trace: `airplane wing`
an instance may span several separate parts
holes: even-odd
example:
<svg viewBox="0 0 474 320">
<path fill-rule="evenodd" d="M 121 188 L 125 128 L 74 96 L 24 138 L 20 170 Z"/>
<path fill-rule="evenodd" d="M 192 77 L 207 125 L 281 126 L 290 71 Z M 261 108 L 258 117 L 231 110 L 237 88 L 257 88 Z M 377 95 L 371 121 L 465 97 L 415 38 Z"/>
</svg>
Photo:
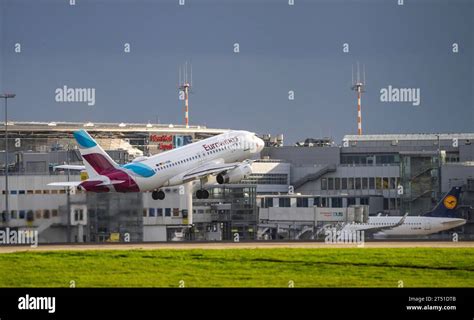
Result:
<svg viewBox="0 0 474 320">
<path fill-rule="evenodd" d="M 365 231 L 370 233 L 370 234 L 392 229 L 399 226 L 403 224 L 408 214 L 407 212 L 397 223 L 388 225 L 380 226 L 375 227 L 375 226 L 355 224 L 349 224 L 345 226 L 342 230 L 351 231 Z"/>
<path fill-rule="evenodd" d="M 68 182 L 55 182 L 47 184 L 48 186 L 53 187 L 76 187 L 83 181 L 70 181 Z"/>
<path fill-rule="evenodd" d="M 47 184 L 48 186 L 53 187 L 76 187 L 84 181 L 71 181 L 69 182 L 55 182 Z M 124 182 L 124 180 L 112 180 L 108 181 L 94 180 L 87 180 L 93 182 L 97 182 L 96 186 L 107 186 L 117 184 Z"/>
<path fill-rule="evenodd" d="M 216 161 L 206 163 L 187 172 L 183 176 L 183 181 L 185 182 L 205 177 L 209 175 L 219 174 L 219 173 L 237 168 L 239 166 L 245 164 L 249 164 L 253 161 L 249 160 L 246 160 L 242 162 L 227 163 L 223 163 L 221 159 Z"/>
<path fill-rule="evenodd" d="M 86 169 L 84 165 L 56 165 L 58 166 L 54 166 L 53 169 L 55 172 L 57 169 L 72 170 L 77 170 L 81 171 Z"/>
</svg>

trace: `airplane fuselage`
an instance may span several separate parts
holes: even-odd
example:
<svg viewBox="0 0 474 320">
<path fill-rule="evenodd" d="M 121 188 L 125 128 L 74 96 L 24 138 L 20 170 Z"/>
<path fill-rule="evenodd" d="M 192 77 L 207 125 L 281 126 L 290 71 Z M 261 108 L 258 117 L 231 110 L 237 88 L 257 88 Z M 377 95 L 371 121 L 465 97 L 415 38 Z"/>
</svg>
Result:
<svg viewBox="0 0 474 320">
<path fill-rule="evenodd" d="M 212 137 L 175 149 L 158 154 L 142 160 L 128 163 L 119 167 L 111 167 L 95 177 L 89 177 L 89 181 L 85 181 L 79 186 L 88 191 L 103 192 L 115 191 L 120 192 L 137 192 L 152 191 L 164 186 L 180 185 L 184 182 L 184 175 L 191 170 L 205 164 L 219 164 L 242 161 L 251 157 L 263 148 L 263 141 L 250 132 L 244 131 L 231 131 Z M 101 155 L 96 153 L 82 155 L 94 170 L 94 164 L 102 165 L 104 162 Z M 107 185 L 96 181 L 107 181 L 111 183 Z"/>
<path fill-rule="evenodd" d="M 354 231 L 366 229 L 368 227 L 387 227 L 387 229 L 374 234 L 374 237 L 383 237 L 412 236 L 423 236 L 450 229 L 465 224 L 466 220 L 457 218 L 416 216 L 407 216 L 401 225 L 395 226 L 399 222 L 401 218 L 400 216 L 385 216 L 377 217 L 369 217 L 367 223 L 353 223 L 346 226 L 344 229 Z M 389 226 L 394 226 L 393 229 Z"/>
</svg>

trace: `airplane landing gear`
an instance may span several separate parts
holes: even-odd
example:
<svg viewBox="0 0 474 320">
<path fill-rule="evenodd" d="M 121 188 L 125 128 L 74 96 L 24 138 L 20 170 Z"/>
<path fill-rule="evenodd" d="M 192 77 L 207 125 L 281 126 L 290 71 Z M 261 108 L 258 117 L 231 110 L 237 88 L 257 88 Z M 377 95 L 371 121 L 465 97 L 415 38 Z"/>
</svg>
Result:
<svg viewBox="0 0 474 320">
<path fill-rule="evenodd" d="M 155 200 L 163 200 L 165 197 L 165 193 L 161 190 L 154 190 L 152 193 L 152 198 Z"/>
<path fill-rule="evenodd" d="M 203 189 L 200 189 L 196 191 L 196 198 L 199 199 L 208 199 L 209 197 L 209 193 L 208 191 Z"/>
</svg>

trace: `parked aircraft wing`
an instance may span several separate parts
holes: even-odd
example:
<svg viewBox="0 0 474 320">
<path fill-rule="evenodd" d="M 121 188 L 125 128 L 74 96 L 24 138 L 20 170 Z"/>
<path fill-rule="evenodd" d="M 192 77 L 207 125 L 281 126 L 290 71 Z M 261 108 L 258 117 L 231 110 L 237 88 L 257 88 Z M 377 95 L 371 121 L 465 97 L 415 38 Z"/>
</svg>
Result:
<svg viewBox="0 0 474 320">
<path fill-rule="evenodd" d="M 55 182 L 47 184 L 48 186 L 53 187 L 76 187 L 83 181 L 70 181 L 68 182 Z"/>
<path fill-rule="evenodd" d="M 53 167 L 53 170 L 61 169 L 68 170 L 76 170 L 81 171 L 86 169 L 84 165 L 58 165 Z"/>
<path fill-rule="evenodd" d="M 376 233 L 381 231 L 388 230 L 392 229 L 401 225 L 404 223 L 408 213 L 407 213 L 397 222 L 398 223 L 381 226 L 372 226 L 368 225 L 368 224 L 363 226 L 360 224 L 354 223 L 356 224 L 349 224 L 345 226 L 342 230 L 351 231 L 365 231 L 371 233 Z"/>
</svg>

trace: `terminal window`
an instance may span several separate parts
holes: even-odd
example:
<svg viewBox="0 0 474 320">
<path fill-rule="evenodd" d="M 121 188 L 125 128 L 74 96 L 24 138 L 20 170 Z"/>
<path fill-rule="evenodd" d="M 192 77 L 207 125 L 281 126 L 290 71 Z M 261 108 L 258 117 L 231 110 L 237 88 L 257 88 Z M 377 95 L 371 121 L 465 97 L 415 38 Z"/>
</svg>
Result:
<svg viewBox="0 0 474 320">
<path fill-rule="evenodd" d="M 328 198 L 324 197 L 322 198 L 321 199 L 321 207 L 328 207 L 329 205 L 329 203 Z"/>
<path fill-rule="evenodd" d="M 376 189 L 379 190 L 383 190 L 396 189 L 398 182 L 398 178 L 394 177 L 358 177 L 352 178 L 321 178 L 321 190 L 372 190 Z"/>
<path fill-rule="evenodd" d="M 320 207 L 320 199 L 321 198 L 318 197 L 314 198 L 313 202 L 314 206 L 319 207 Z"/>
<path fill-rule="evenodd" d="M 354 188 L 354 178 L 348 178 L 348 188 L 349 190 L 353 190 Z"/>
<path fill-rule="evenodd" d="M 347 184 L 348 186 L 347 182 L 347 178 L 342 178 L 341 181 L 341 189 L 346 190 L 347 190 Z"/>
<path fill-rule="evenodd" d="M 179 217 L 179 208 L 173 208 L 173 217 Z"/>
<path fill-rule="evenodd" d="M 267 208 L 273 207 L 273 198 L 265 198 L 264 201 L 265 199 L 264 207 Z"/>
<path fill-rule="evenodd" d="M 362 178 L 362 189 L 366 190 L 367 188 L 368 190 L 368 179 L 369 178 L 366 177 Z"/>
<path fill-rule="evenodd" d="M 338 198 L 334 197 L 336 198 L 332 198 L 332 207 L 337 208 L 342 208 L 342 204 L 343 204 L 342 198 Z"/>
<path fill-rule="evenodd" d="M 82 221 L 84 218 L 84 211 L 82 209 L 78 209 L 74 211 L 74 220 L 77 221 Z"/>
<path fill-rule="evenodd" d="M 375 183 L 376 185 L 376 189 L 378 190 L 382 190 L 382 178 L 380 177 L 376 177 L 376 181 L 375 179 L 376 183 Z"/>
<path fill-rule="evenodd" d="M 328 178 L 328 190 L 334 190 L 334 178 Z"/>
<path fill-rule="evenodd" d="M 291 205 L 291 203 L 290 198 L 279 198 L 279 207 L 290 207 Z"/>
<path fill-rule="evenodd" d="M 327 178 L 322 178 L 321 181 L 321 190 L 326 190 L 328 189 L 328 185 Z"/>
<path fill-rule="evenodd" d="M 369 180 L 369 189 L 373 189 L 371 190 L 375 189 L 375 179 L 374 177 L 370 177 Z"/>
<path fill-rule="evenodd" d="M 155 217 L 155 208 L 149 208 L 149 216 L 151 217 Z"/>
<path fill-rule="evenodd" d="M 297 198 L 297 207 L 308 207 L 308 198 Z"/>
<path fill-rule="evenodd" d="M 395 189 L 396 187 L 396 178 L 391 177 L 389 181 L 390 183 L 390 189 Z"/>
</svg>

